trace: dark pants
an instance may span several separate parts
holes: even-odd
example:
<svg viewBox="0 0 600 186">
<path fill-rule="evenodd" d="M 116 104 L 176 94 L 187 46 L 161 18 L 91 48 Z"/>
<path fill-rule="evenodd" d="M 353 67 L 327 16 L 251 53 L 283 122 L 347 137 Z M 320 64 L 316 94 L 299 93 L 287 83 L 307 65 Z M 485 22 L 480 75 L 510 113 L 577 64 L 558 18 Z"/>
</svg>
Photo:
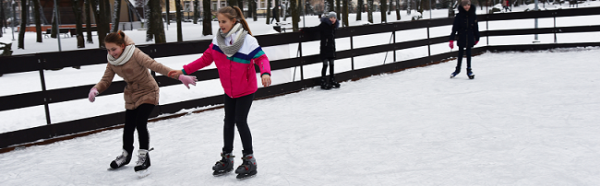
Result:
<svg viewBox="0 0 600 186">
<path fill-rule="evenodd" d="M 458 56 L 458 60 L 456 68 L 456 72 L 460 72 L 461 67 L 462 59 L 465 53 L 465 49 L 461 47 L 459 47 Z M 471 69 L 471 48 L 469 47 L 466 48 L 467 62 L 467 69 Z"/>
<path fill-rule="evenodd" d="M 329 69 L 330 78 L 333 78 L 334 76 L 334 59 L 332 58 L 328 58 L 323 60 L 322 74 L 322 78 L 324 78 L 326 77 L 326 73 L 328 65 L 329 65 L 330 68 Z"/>
<path fill-rule="evenodd" d="M 270 22 L 272 25 L 274 19 L 275 21 L 276 19 L 276 17 L 272 17 L 271 21 Z"/>
<path fill-rule="evenodd" d="M 231 98 L 227 95 L 224 95 L 225 110 L 224 129 L 224 145 L 223 149 L 222 149 L 224 153 L 231 153 L 233 149 L 234 131 L 234 127 L 238 126 L 237 127 L 239 133 L 242 141 L 243 147 L 243 154 L 253 154 L 252 139 L 250 130 L 248 126 L 247 119 L 248 114 L 252 104 L 254 97 L 254 93 L 252 94 L 237 98 Z"/>
<path fill-rule="evenodd" d="M 133 144 L 134 142 L 134 132 L 137 128 L 139 139 L 140 149 L 149 149 L 149 133 L 147 127 L 147 122 L 150 115 L 156 105 L 150 104 L 143 104 L 132 110 L 126 110 L 126 114 L 124 130 L 123 135 L 123 148 L 131 154 L 134 148 Z"/>
</svg>

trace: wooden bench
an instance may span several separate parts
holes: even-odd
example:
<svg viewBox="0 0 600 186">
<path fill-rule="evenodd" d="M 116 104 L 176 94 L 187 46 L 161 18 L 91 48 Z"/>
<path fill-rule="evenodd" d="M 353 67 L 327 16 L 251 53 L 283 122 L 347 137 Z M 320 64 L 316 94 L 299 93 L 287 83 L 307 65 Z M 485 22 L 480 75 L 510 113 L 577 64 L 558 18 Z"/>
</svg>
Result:
<svg viewBox="0 0 600 186">
<path fill-rule="evenodd" d="M 71 29 L 61 28 L 63 29 L 59 29 L 59 33 L 57 34 L 63 34 L 65 38 L 66 37 L 71 37 L 75 35 L 76 35 L 75 29 Z M 52 30 L 53 29 L 47 29 L 45 33 L 43 35 L 47 38 L 51 36 Z"/>
</svg>

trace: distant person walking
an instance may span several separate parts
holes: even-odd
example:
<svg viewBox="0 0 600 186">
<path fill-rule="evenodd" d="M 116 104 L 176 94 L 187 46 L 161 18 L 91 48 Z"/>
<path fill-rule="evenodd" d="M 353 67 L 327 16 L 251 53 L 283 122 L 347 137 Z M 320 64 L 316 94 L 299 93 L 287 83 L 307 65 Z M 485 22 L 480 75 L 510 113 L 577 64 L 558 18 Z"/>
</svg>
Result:
<svg viewBox="0 0 600 186">
<path fill-rule="evenodd" d="M 470 79 L 474 79 L 474 74 L 471 67 L 471 48 L 479 42 L 480 36 L 478 28 L 478 24 L 476 14 L 476 7 L 471 4 L 470 0 L 461 0 L 461 6 L 458 6 L 459 12 L 454 19 L 452 30 L 449 40 L 449 47 L 453 50 L 455 38 L 458 41 L 457 44 L 459 48 L 458 55 L 458 60 L 457 65 L 455 71 L 451 74 L 450 78 L 453 78 L 460 73 L 461 69 L 461 64 L 463 56 L 466 50 L 467 66 L 467 75 Z"/>
<path fill-rule="evenodd" d="M 272 24 L 275 19 L 275 21 L 278 20 L 278 15 L 279 17 L 278 10 L 276 7 L 273 7 L 272 12 L 272 16 L 273 16 L 270 22 Z"/>
</svg>

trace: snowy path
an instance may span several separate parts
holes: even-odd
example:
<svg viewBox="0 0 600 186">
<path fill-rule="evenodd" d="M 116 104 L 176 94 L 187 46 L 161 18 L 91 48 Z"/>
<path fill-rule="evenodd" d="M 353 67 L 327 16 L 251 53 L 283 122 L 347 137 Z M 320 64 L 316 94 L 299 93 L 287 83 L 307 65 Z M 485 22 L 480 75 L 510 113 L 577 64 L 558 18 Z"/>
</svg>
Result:
<svg viewBox="0 0 600 186">
<path fill-rule="evenodd" d="M 468 80 L 464 72 L 454 79 L 447 78 L 456 61 L 343 83 L 341 89 L 326 91 L 315 88 L 292 94 L 254 102 L 249 118 L 249 122 L 253 135 L 259 173 L 257 177 L 243 181 L 236 180 L 234 175 L 213 178 L 211 167 L 220 157 L 223 110 L 219 109 L 148 124 L 151 135 L 153 174 L 140 180 L 133 172 L 133 163 L 118 171 L 105 171 L 109 163 L 120 151 L 122 130 L 113 130 L 71 140 L 0 154 L 0 184 L 5 185 L 596 185 L 600 184 L 600 136 L 599 116 L 600 102 L 599 48 L 589 49 L 574 49 L 524 53 L 487 53 L 473 58 L 476 80 Z M 240 164 L 241 144 L 236 135 L 236 165 Z"/>
</svg>

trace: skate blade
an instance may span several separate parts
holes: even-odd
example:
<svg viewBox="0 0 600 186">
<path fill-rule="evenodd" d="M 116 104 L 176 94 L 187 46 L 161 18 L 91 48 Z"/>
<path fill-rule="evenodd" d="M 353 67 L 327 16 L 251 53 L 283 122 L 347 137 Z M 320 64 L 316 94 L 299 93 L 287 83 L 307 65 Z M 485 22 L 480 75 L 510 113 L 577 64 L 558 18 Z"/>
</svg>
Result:
<svg viewBox="0 0 600 186">
<path fill-rule="evenodd" d="M 251 172 L 247 174 L 239 174 L 235 177 L 239 180 L 242 180 L 250 178 L 255 177 L 257 173 L 257 171 L 252 171 L 254 172 Z"/>
<path fill-rule="evenodd" d="M 144 170 L 136 171 L 136 175 L 137 174 L 139 178 L 143 178 L 148 176 L 151 173 L 149 169 Z"/>
<path fill-rule="evenodd" d="M 229 173 L 231 172 L 224 172 L 220 173 L 216 172 L 213 172 L 213 176 L 216 177 L 220 177 L 228 174 Z"/>
</svg>

